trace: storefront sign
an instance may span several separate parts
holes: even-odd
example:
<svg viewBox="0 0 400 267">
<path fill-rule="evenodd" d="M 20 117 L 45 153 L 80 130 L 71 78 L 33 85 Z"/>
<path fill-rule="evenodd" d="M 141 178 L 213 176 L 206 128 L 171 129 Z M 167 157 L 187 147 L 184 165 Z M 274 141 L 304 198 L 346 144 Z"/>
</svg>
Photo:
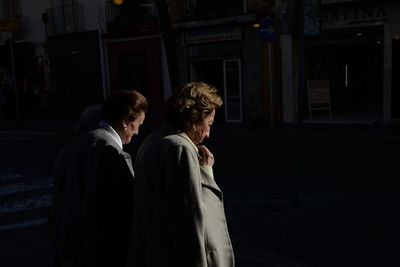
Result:
<svg viewBox="0 0 400 267">
<path fill-rule="evenodd" d="M 0 22 L 0 32 L 7 31 L 16 31 L 18 27 L 18 22 L 19 22 L 18 18 L 14 17 L 13 18 L 1 19 Z"/>
<path fill-rule="evenodd" d="M 367 26 L 382 25 L 387 19 L 387 15 L 384 6 L 351 6 L 347 7 L 327 8 L 322 8 L 321 21 L 321 26 L 323 30 L 329 29 L 346 28 L 363 26 Z"/>
<path fill-rule="evenodd" d="M 331 115 L 331 101 L 330 96 L 329 81 L 327 80 L 309 80 L 308 82 L 307 80 L 308 97 L 308 101 L 310 118 L 312 118 L 312 111 L 317 110 L 328 110 L 330 115 Z"/>
<path fill-rule="evenodd" d="M 242 32 L 240 27 L 230 26 L 219 26 L 221 27 L 203 28 L 199 28 L 187 30 L 185 33 L 184 38 L 186 44 L 193 44 L 224 41 L 236 40 L 240 40 L 242 37 Z"/>
<path fill-rule="evenodd" d="M 329 84 L 328 80 L 311 80 L 307 82 L 309 94 L 309 100 L 311 104 L 319 104 L 328 103 L 330 102 L 329 91 Z"/>
</svg>

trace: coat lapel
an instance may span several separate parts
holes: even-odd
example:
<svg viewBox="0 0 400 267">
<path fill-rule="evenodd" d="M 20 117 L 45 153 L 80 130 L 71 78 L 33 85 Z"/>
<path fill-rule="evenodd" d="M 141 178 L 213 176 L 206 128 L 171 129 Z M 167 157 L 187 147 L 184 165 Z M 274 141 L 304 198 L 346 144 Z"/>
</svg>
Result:
<svg viewBox="0 0 400 267">
<path fill-rule="evenodd" d="M 134 172 L 132 164 L 132 161 L 129 153 L 122 151 L 122 155 L 123 155 L 128 166 L 130 170 L 133 177 L 134 177 Z"/>
<path fill-rule="evenodd" d="M 200 165 L 201 179 L 201 184 L 209 188 L 222 200 L 223 196 L 222 192 L 214 180 L 212 167 L 208 167 Z M 185 133 L 181 132 L 177 134 L 179 135 L 186 139 L 193 147 L 197 154 L 199 158 L 200 156 L 199 151 L 197 147 L 196 146 Z"/>
<path fill-rule="evenodd" d="M 201 180 L 202 185 L 207 187 L 211 189 L 221 200 L 223 199 L 223 195 L 222 192 L 216 183 L 213 177 L 213 172 L 211 167 L 208 167 L 202 166 L 200 164 Z"/>
</svg>

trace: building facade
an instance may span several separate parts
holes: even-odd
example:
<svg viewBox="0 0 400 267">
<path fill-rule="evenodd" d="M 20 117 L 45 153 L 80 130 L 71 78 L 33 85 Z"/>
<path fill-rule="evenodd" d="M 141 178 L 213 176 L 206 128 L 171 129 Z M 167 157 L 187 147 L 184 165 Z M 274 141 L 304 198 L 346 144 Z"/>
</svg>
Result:
<svg viewBox="0 0 400 267">
<path fill-rule="evenodd" d="M 258 34 L 258 29 L 254 27 L 260 20 L 273 15 L 273 1 L 217 1 L 174 0 L 166 1 L 136 0 L 113 1 L 73 0 L 48 0 L 36 1 L 33 8 L 31 1 L 25 0 L 12 1 L 2 0 L 2 21 L 18 16 L 28 17 L 30 29 L 36 29 L 19 38 L 13 30 L 15 44 L 24 40 L 32 45 L 38 65 L 43 64 L 43 79 L 40 83 L 43 88 L 38 94 L 38 108 L 58 116 L 76 116 L 87 106 L 99 102 L 112 91 L 124 89 L 137 89 L 150 99 L 151 106 L 149 115 L 156 121 L 160 116 L 162 103 L 178 85 L 188 81 L 201 80 L 216 86 L 224 100 L 225 105 L 218 114 L 218 121 L 230 124 L 268 125 L 271 99 L 269 72 L 271 48 Z M 20 12 L 16 15 L 9 11 L 19 8 Z M 15 57 L 21 52 L 14 51 Z M 19 109 L 24 109 L 21 103 Z"/>
<path fill-rule="evenodd" d="M 227 125 L 240 125 L 271 128 L 284 124 L 296 123 L 300 118 L 305 121 L 355 121 L 393 123 L 400 118 L 398 81 L 400 16 L 399 5 L 396 1 L 309 0 L 305 1 L 283 0 L 245 0 L 225 1 L 171 0 L 167 1 L 141 0 L 105 1 L 85 0 L 43 0 L 34 2 L 26 0 L 1 0 L 0 5 L 0 71 L 2 79 L 1 111 L 4 116 L 42 116 L 49 114 L 68 117 L 77 116 L 86 106 L 100 102 L 112 91 L 133 88 L 139 90 L 151 101 L 150 118 L 156 121 L 160 118 L 162 102 L 181 84 L 188 81 L 205 81 L 217 87 L 224 100 L 224 106 L 217 114 L 217 120 Z M 304 6 L 299 17 L 299 2 Z"/>
<path fill-rule="evenodd" d="M 267 44 L 259 37 L 254 24 L 264 17 L 272 15 L 274 1 L 203 1 L 189 0 L 151 1 L 126 0 L 119 6 L 109 2 L 107 30 L 103 36 L 108 60 L 108 83 L 112 91 L 134 86 L 143 91 L 153 104 L 154 114 L 158 117 L 162 103 L 180 84 L 190 81 L 203 81 L 214 85 L 219 91 L 224 100 L 224 106 L 217 114 L 217 121 L 226 124 L 242 124 L 268 126 L 268 106 L 269 88 L 265 76 L 268 58 Z M 134 15 L 136 11 L 142 15 Z"/>
<path fill-rule="evenodd" d="M 399 21 L 400 15 L 399 4 L 395 1 L 357 1 L 324 0 L 320 1 L 304 1 L 303 36 L 298 36 L 294 29 L 283 31 L 280 35 L 282 82 L 283 123 L 296 123 L 300 117 L 304 122 L 359 122 L 372 123 L 379 122 L 387 124 L 397 122 L 399 115 L 398 70 L 398 49 L 400 25 Z M 298 8 L 293 1 L 283 1 L 277 1 L 277 18 L 280 23 L 288 22 L 283 15 L 291 12 L 290 7 L 295 10 L 292 14 L 296 15 Z M 300 37 L 304 37 L 303 51 L 298 50 Z M 302 55 L 303 62 L 298 63 Z M 317 7 L 313 12 L 312 6 Z"/>
<path fill-rule="evenodd" d="M 40 113 L 40 107 L 47 105 L 47 98 L 49 90 L 47 83 L 48 76 L 47 74 L 48 66 L 45 55 L 46 37 L 44 28 L 42 24 L 40 15 L 47 5 L 46 1 L 33 1 L 23 0 L 18 1 L 0 0 L 0 116 L 13 118 L 23 116 L 29 117 L 36 116 Z"/>
</svg>

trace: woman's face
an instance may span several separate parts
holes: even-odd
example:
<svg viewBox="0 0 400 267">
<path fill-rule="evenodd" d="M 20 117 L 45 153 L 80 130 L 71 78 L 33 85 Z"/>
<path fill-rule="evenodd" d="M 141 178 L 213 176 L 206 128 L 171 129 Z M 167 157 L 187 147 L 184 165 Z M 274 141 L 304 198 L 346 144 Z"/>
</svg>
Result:
<svg viewBox="0 0 400 267">
<path fill-rule="evenodd" d="M 138 134 L 140 126 L 143 124 L 145 118 L 145 114 L 143 111 L 138 118 L 136 120 L 132 121 L 125 121 L 124 123 L 124 127 L 126 127 L 122 133 L 121 139 L 123 144 L 128 144 L 130 143 L 133 136 Z"/>
<path fill-rule="evenodd" d="M 192 140 L 195 145 L 200 144 L 205 138 L 209 138 L 210 134 L 211 125 L 213 124 L 215 115 L 215 109 L 213 109 L 211 113 L 202 120 L 196 123 L 195 122 L 194 129 L 196 129 L 191 132 L 193 133 L 188 135 Z"/>
</svg>

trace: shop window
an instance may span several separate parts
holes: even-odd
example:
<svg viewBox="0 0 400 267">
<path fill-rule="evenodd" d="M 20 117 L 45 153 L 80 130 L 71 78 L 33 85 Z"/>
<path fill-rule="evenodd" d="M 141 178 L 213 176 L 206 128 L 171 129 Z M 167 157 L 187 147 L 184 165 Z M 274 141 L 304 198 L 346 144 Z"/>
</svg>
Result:
<svg viewBox="0 0 400 267">
<path fill-rule="evenodd" d="M 107 22 L 109 26 L 116 27 L 122 27 L 131 26 L 135 25 L 140 22 L 143 23 L 150 23 L 153 25 L 157 16 L 157 10 L 155 1 L 151 0 L 124 0 L 121 5 L 115 5 L 112 0 L 106 0 L 106 12 Z"/>
<path fill-rule="evenodd" d="M 22 15 L 21 5 L 21 1 L 19 0 L 3 0 L 1 1 L 0 2 L 0 18 L 4 18 L 20 16 Z"/>
<path fill-rule="evenodd" d="M 51 6 L 53 7 L 66 6 L 70 5 L 79 4 L 77 3 L 78 1 L 76 0 L 55 0 L 51 1 Z"/>
<path fill-rule="evenodd" d="M 224 79 L 225 107 L 226 121 L 242 121 L 242 117 L 241 88 L 241 75 L 240 77 L 241 70 L 240 59 L 234 59 L 232 60 L 224 60 L 223 64 L 224 70 Z"/>
<path fill-rule="evenodd" d="M 214 16 L 223 14 L 228 15 L 234 15 L 241 14 L 243 9 L 243 5 L 242 0 L 220 0 L 216 1 L 210 0 L 185 0 L 185 9 L 186 15 L 191 16 Z"/>
<path fill-rule="evenodd" d="M 241 64 L 241 60 L 236 58 L 234 59 L 206 59 L 193 61 L 191 65 L 191 76 L 190 80 L 195 81 L 202 81 L 214 86 L 219 90 L 219 93 L 223 99 L 224 103 L 223 107 L 216 114 L 216 121 L 235 122 L 241 122 L 243 117 L 242 113 Z"/>
</svg>

